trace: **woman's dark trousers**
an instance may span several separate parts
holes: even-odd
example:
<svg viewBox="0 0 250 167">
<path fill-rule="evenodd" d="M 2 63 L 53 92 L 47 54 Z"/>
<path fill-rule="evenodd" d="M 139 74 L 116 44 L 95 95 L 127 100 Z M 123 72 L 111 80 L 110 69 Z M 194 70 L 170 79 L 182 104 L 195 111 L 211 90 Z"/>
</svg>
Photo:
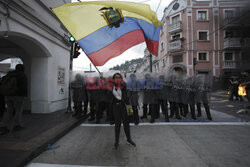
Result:
<svg viewBox="0 0 250 167">
<path fill-rule="evenodd" d="M 130 132 L 129 121 L 129 120 L 125 106 L 125 104 L 121 103 L 114 103 L 113 105 L 113 109 L 115 124 L 115 142 L 118 143 L 119 143 L 119 137 L 120 133 L 121 123 L 123 123 L 124 130 L 127 138 L 127 140 L 131 140 Z"/>
</svg>

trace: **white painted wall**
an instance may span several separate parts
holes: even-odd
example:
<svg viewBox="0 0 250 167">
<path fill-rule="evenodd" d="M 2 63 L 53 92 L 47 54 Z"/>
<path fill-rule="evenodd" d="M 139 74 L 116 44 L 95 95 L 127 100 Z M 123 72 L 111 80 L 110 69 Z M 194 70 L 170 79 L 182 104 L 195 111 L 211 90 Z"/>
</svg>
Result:
<svg viewBox="0 0 250 167">
<path fill-rule="evenodd" d="M 33 12 L 33 14 L 43 21 L 47 21 L 47 25 L 58 32 L 58 34 L 52 34 L 50 29 L 38 24 L 37 20 L 24 18 L 22 14 L 10 9 L 10 17 L 8 18 L 9 28 L 9 37 L 0 39 L 0 40 L 8 40 L 19 46 L 24 51 L 23 53 L 17 52 L 10 52 L 8 56 L 13 57 L 20 57 L 24 63 L 29 82 L 29 95 L 25 106 L 26 109 L 30 109 L 34 113 L 48 113 L 68 108 L 67 107 L 69 74 L 70 47 L 59 36 L 63 37 L 65 32 L 61 29 L 60 24 L 56 19 L 49 14 L 34 1 L 23 1 L 28 4 L 31 9 L 27 8 L 28 12 Z M 57 79 L 58 71 L 58 67 L 65 69 L 65 84 L 58 84 Z M 0 34 L 6 31 L 6 22 L 3 20 L 0 27 Z M 0 5 L 0 19 L 4 17 L 3 14 L 6 10 Z M 63 1 L 53 1 L 53 5 L 62 4 Z M 4 54 L 0 52 L 0 57 Z"/>
</svg>

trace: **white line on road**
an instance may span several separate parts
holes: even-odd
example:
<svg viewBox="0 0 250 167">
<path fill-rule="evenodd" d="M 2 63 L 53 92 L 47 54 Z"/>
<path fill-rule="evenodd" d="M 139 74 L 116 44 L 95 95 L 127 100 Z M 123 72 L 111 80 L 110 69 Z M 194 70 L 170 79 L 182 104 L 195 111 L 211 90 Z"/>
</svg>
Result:
<svg viewBox="0 0 250 167">
<path fill-rule="evenodd" d="M 26 166 L 27 167 L 112 167 L 110 166 L 93 166 L 79 165 L 70 165 L 58 164 L 54 164 L 40 163 L 31 163 Z M 116 166 L 111 166 L 114 167 Z"/>
<path fill-rule="evenodd" d="M 250 123 L 250 122 L 158 122 L 154 123 L 141 123 L 138 125 L 130 124 L 130 126 L 154 126 L 165 125 L 176 126 L 174 125 L 183 126 L 195 126 L 199 125 L 197 126 L 203 125 L 207 126 L 210 125 L 214 126 L 215 125 L 239 125 L 237 126 L 248 125 L 249 127 Z M 82 124 L 79 126 L 86 127 L 106 127 L 113 126 L 115 125 L 103 124 Z"/>
</svg>

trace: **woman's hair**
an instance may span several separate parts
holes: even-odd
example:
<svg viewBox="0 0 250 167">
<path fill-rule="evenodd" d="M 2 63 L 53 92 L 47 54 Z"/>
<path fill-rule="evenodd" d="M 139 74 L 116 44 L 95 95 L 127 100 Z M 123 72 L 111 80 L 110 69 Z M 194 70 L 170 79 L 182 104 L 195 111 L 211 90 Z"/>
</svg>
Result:
<svg viewBox="0 0 250 167">
<path fill-rule="evenodd" d="M 81 74 L 77 73 L 75 77 L 75 80 L 80 81 L 82 81 L 82 77 Z"/>
<path fill-rule="evenodd" d="M 115 76 L 118 75 L 122 78 L 120 79 L 123 79 L 122 75 L 120 73 L 116 73 L 113 75 L 113 79 L 115 79 Z"/>
<path fill-rule="evenodd" d="M 24 72 L 24 65 L 22 64 L 18 64 L 15 66 L 15 70 L 18 71 Z"/>
</svg>

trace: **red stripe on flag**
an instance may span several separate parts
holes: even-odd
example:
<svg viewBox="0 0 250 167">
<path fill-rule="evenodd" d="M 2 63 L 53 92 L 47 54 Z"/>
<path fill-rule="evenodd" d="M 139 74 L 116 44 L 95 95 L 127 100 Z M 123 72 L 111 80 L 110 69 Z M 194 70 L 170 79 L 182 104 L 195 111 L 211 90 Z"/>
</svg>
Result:
<svg viewBox="0 0 250 167">
<path fill-rule="evenodd" d="M 155 41 L 149 40 L 146 39 L 147 49 L 148 47 L 149 52 L 156 56 L 158 56 L 158 51 L 159 41 Z"/>
<path fill-rule="evenodd" d="M 97 66 L 101 66 L 105 64 L 110 59 L 118 56 L 128 49 L 133 46 L 141 43 L 145 41 L 144 35 L 141 30 L 136 30 L 131 32 L 130 32 L 122 36 L 118 39 L 109 45 L 102 49 L 87 56 L 91 59 L 91 60 L 94 65 Z M 158 52 L 158 47 L 157 50 Z"/>
</svg>

